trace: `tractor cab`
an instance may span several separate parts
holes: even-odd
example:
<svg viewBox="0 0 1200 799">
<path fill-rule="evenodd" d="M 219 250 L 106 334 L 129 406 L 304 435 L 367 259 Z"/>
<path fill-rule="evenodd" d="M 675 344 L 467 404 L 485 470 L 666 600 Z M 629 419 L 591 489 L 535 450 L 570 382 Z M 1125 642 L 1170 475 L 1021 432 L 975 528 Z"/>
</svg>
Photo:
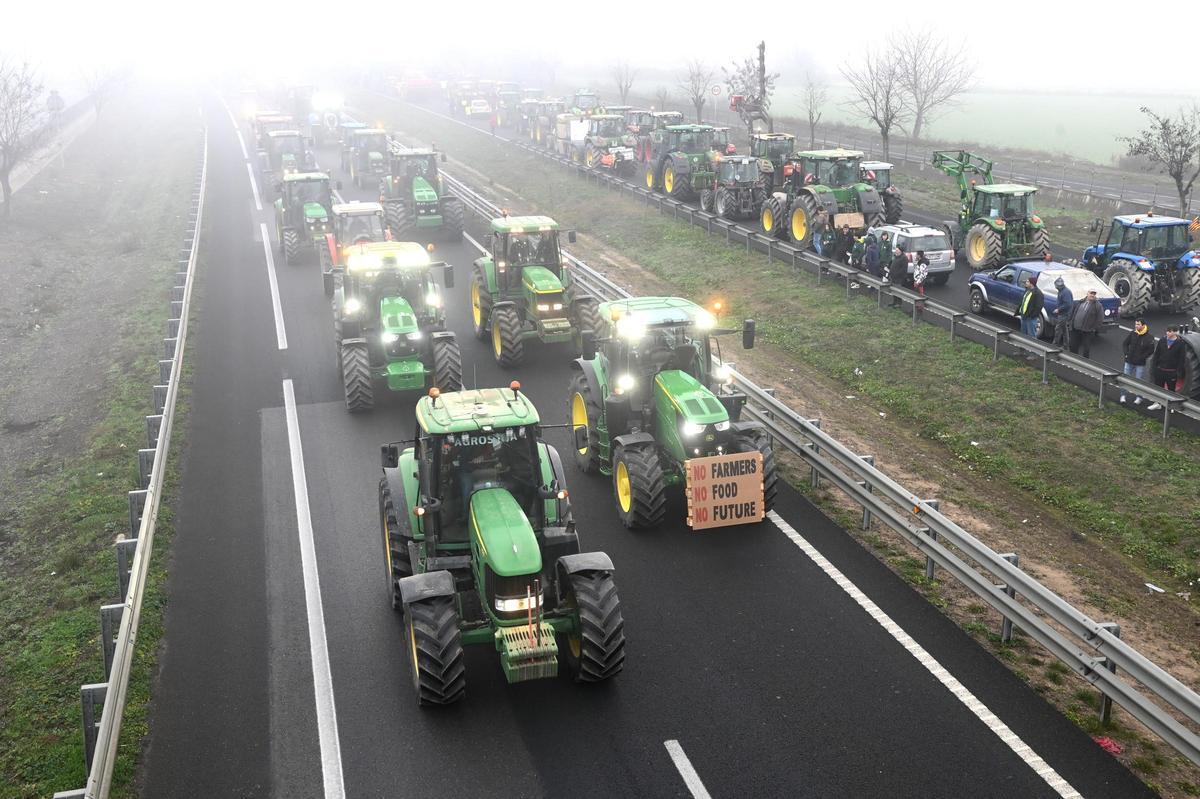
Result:
<svg viewBox="0 0 1200 799">
<path fill-rule="evenodd" d="M 577 89 L 571 101 L 571 108 L 573 112 L 586 115 L 602 112 L 599 96 L 595 91 L 588 89 Z"/>
<path fill-rule="evenodd" d="M 760 167 L 758 159 L 748 156 L 726 156 L 719 160 L 717 171 L 717 184 L 728 186 L 737 186 L 756 183 L 760 176 Z"/>
<path fill-rule="evenodd" d="M 1151 212 L 1143 216 L 1127 215 L 1114 217 L 1103 245 L 1098 238 L 1096 246 L 1085 251 L 1084 263 L 1090 263 L 1091 259 L 1099 257 L 1101 263 L 1106 263 L 1109 256 L 1120 253 L 1152 260 L 1177 260 L 1194 249 L 1190 231 L 1191 221 L 1182 218 L 1158 217 Z"/>
<path fill-rule="evenodd" d="M 366 244 L 386 241 L 390 238 L 385 226 L 383 206 L 378 202 L 354 202 L 334 204 L 332 208 L 333 216 L 332 231 L 328 237 L 329 266 L 334 267 L 344 264 L 349 256 Z"/>
<path fill-rule="evenodd" d="M 356 131 L 368 128 L 365 123 L 354 121 L 342 121 L 337 124 L 338 139 L 344 150 L 351 146 L 352 134 Z"/>
<path fill-rule="evenodd" d="M 1102 228 L 1097 244 L 1084 251 L 1082 261 L 1084 266 L 1099 276 L 1121 298 L 1121 314 L 1128 318 L 1142 314 L 1154 304 L 1177 312 L 1193 312 L 1200 304 L 1200 251 L 1191 238 L 1194 221 L 1182 218 L 1156 216 L 1151 212 L 1144 215 L 1124 215 L 1114 217 L 1106 235 Z"/>
<path fill-rule="evenodd" d="M 390 182 L 397 195 L 407 196 L 413 193 L 419 186 L 419 181 L 423 181 L 431 189 L 441 186 L 438 170 L 438 152 L 427 148 L 410 148 L 402 150 L 396 149 L 392 154 L 392 175 L 384 181 Z"/>
<path fill-rule="evenodd" d="M 626 130 L 631 133 L 636 135 L 641 134 L 648 134 L 654 125 L 654 115 L 652 111 L 640 109 L 629 109 L 624 113 Z"/>
<path fill-rule="evenodd" d="M 615 115 L 621 117 L 623 120 L 634 107 L 629 105 L 607 105 L 605 108 L 605 114 Z"/>
<path fill-rule="evenodd" d="M 257 113 L 253 118 L 252 125 L 258 147 L 265 149 L 268 143 L 268 137 L 271 132 L 285 130 L 296 130 L 295 121 L 291 115 L 283 114 L 277 112 Z"/>
<path fill-rule="evenodd" d="M 657 112 L 651 112 L 652 122 L 651 129 L 662 129 L 670 126 L 684 124 L 684 116 L 682 112 L 672 111 L 659 111 Z"/>
<path fill-rule="evenodd" d="M 310 160 L 304 140 L 299 131 L 295 130 L 277 130 L 267 133 L 267 152 L 269 169 L 286 174 L 296 173 L 302 168 L 310 165 Z"/>
<path fill-rule="evenodd" d="M 374 242 L 360 242 L 348 248 L 343 281 L 343 307 L 347 316 L 354 316 L 360 325 L 374 323 L 381 328 L 380 345 L 394 349 L 400 336 L 412 342 L 420 341 L 419 328 L 441 328 L 444 323 L 445 312 L 440 288 L 432 273 L 435 267 L 445 267 L 443 263 L 433 261 L 429 250 L 415 242 L 378 241 Z"/>
<path fill-rule="evenodd" d="M 884 162 L 865 161 L 860 164 L 861 173 L 861 181 L 873 185 L 881 192 L 892 186 L 892 171 L 895 165 Z"/>
<path fill-rule="evenodd" d="M 731 155 L 736 154 L 736 147 L 730 140 L 730 127 L 714 127 L 713 146 L 713 151 L 722 155 Z"/>
<path fill-rule="evenodd" d="M 588 120 L 588 129 L 587 136 L 596 137 L 607 140 L 620 138 L 624 133 L 624 118 L 616 114 L 606 113 L 591 116 Z"/>
<path fill-rule="evenodd" d="M 690 155 L 699 155 L 712 151 L 716 140 L 716 130 L 710 125 L 674 125 L 652 134 L 652 142 L 656 145 L 655 150 L 661 147 L 670 152 L 678 152 Z"/>
<path fill-rule="evenodd" d="M 387 163 L 389 150 L 387 132 L 381 129 L 371 128 L 360 128 L 351 131 L 343 151 L 343 169 L 349 172 L 356 185 L 362 187 L 366 176 L 383 176 L 388 172 Z"/>
<path fill-rule="evenodd" d="M 778 133 L 754 133 L 750 139 L 750 154 L 757 158 L 769 161 L 776 168 L 782 167 L 789 158 L 795 151 L 795 138 L 792 134 Z"/>
<path fill-rule="evenodd" d="M 846 188 L 859 183 L 861 176 L 860 164 L 863 157 L 863 152 L 838 149 L 833 150 L 811 151 L 798 153 L 803 181 L 807 185 L 821 185 L 836 188 Z"/>
<path fill-rule="evenodd" d="M 543 283 L 558 285 L 561 293 L 560 281 L 562 270 L 558 234 L 559 228 L 558 223 L 547 217 L 503 217 L 492 221 L 491 252 L 497 271 L 497 282 L 502 290 L 519 287 L 526 283 L 540 287 Z M 560 295 L 558 311 L 562 311 Z"/>
<path fill-rule="evenodd" d="M 523 101 L 528 100 L 538 100 L 542 99 L 544 95 L 544 91 L 539 88 L 526 88 L 521 90 L 521 96 Z"/>
<path fill-rule="evenodd" d="M 1011 184 L 993 184 L 976 187 L 970 213 L 974 219 L 1002 220 L 1008 224 L 1023 222 L 1025 218 L 1032 215 L 1032 196 L 1036 191 L 1036 187 Z"/>
<path fill-rule="evenodd" d="M 331 193 L 330 180 L 327 174 L 315 172 L 297 172 L 283 177 L 282 183 L 278 184 L 280 189 L 283 212 L 287 226 L 298 228 L 305 227 L 310 233 L 324 235 L 328 230 L 328 224 L 333 205 Z"/>
</svg>

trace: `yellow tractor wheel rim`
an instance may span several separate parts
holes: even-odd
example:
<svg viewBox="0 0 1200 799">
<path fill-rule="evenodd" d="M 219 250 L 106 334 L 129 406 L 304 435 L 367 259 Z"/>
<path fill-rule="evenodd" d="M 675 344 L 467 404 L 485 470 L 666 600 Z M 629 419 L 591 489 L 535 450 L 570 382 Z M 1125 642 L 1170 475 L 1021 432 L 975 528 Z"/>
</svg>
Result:
<svg viewBox="0 0 1200 799">
<path fill-rule="evenodd" d="M 496 358 L 499 359 L 503 353 L 503 342 L 499 323 L 494 320 L 492 332 L 493 347 Z"/>
<path fill-rule="evenodd" d="M 762 214 L 762 224 L 764 231 L 769 233 L 774 230 L 774 219 L 772 210 L 768 207 L 764 207 Z"/>
<path fill-rule="evenodd" d="M 801 241 L 807 236 L 807 215 L 803 208 L 799 207 L 793 212 L 792 219 L 792 238 L 796 241 Z"/>
<path fill-rule="evenodd" d="M 474 324 L 478 328 L 482 326 L 482 310 L 480 302 L 480 294 L 478 284 L 472 281 L 471 291 L 470 295 L 471 299 L 472 312 Z"/>
<path fill-rule="evenodd" d="M 410 620 L 409 625 L 409 633 L 412 661 L 414 676 L 414 680 L 418 679 L 417 675 L 419 674 L 419 665 L 417 649 L 417 644 L 415 638 L 415 630 Z"/>
<path fill-rule="evenodd" d="M 668 193 L 673 193 L 674 177 L 673 167 L 667 166 L 664 170 L 663 177 L 664 190 Z"/>
<path fill-rule="evenodd" d="M 632 496 L 630 480 L 627 468 L 623 461 L 618 461 L 615 472 L 615 478 L 618 502 L 620 507 L 623 512 L 629 512 L 632 504 Z"/>
<path fill-rule="evenodd" d="M 970 249 L 970 253 L 973 260 L 977 262 L 984 260 L 986 253 L 986 244 L 982 235 L 977 235 L 972 240 Z"/>
<path fill-rule="evenodd" d="M 573 396 L 572 401 L 572 424 L 573 430 L 581 427 L 588 428 L 588 418 L 586 404 L 585 400 L 580 393 L 576 392 Z M 579 454 L 583 455 L 587 453 L 589 447 L 585 446 L 577 450 Z"/>
<path fill-rule="evenodd" d="M 652 167 L 651 169 L 647 169 L 645 176 L 646 187 L 649 189 L 653 189 L 654 180 Z"/>
</svg>

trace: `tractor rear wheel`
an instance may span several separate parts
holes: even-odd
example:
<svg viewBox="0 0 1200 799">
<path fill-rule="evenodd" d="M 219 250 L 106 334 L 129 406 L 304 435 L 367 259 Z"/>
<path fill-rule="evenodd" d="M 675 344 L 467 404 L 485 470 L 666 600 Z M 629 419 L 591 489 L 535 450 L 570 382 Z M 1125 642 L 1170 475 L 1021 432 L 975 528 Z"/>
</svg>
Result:
<svg viewBox="0 0 1200 799">
<path fill-rule="evenodd" d="M 394 241 L 405 241 L 416 224 L 412 214 L 404 201 L 385 202 L 385 219 Z"/>
<path fill-rule="evenodd" d="M 1125 259 L 1114 259 L 1105 270 L 1102 279 L 1120 299 L 1120 315 L 1127 318 L 1139 315 L 1148 309 L 1152 294 L 1152 281 L 1149 275 L 1143 272 L 1133 263 Z"/>
<path fill-rule="evenodd" d="M 366 343 L 347 343 L 343 342 L 341 346 L 341 363 L 346 406 L 351 413 L 373 409 L 373 388 L 368 351 Z"/>
<path fill-rule="evenodd" d="M 524 357 L 521 323 L 514 307 L 510 305 L 505 305 L 492 311 L 492 346 L 495 359 L 498 364 L 503 367 L 512 367 L 520 364 Z"/>
<path fill-rule="evenodd" d="M 655 191 L 658 187 L 658 182 L 655 173 L 655 169 L 653 163 L 646 163 L 642 169 L 642 182 L 645 188 L 649 191 Z"/>
<path fill-rule="evenodd" d="M 575 463 L 585 474 L 593 474 L 598 472 L 601 465 L 597 443 L 599 421 L 602 413 L 598 398 L 594 396 L 586 377 L 582 372 L 577 372 L 572 379 L 570 390 L 570 403 L 569 414 L 573 436 L 575 428 L 586 427 L 588 432 L 588 442 L 586 447 L 579 449 L 572 444 L 572 450 Z"/>
<path fill-rule="evenodd" d="M 628 448 L 621 446 L 616 450 L 613 462 L 613 485 L 619 518 L 627 529 L 644 529 L 657 527 L 662 521 L 665 513 L 666 497 L 665 478 L 654 447 L 648 446 Z"/>
<path fill-rule="evenodd" d="M 577 682 L 598 682 L 609 679 L 622 671 L 625 659 L 625 642 L 623 618 L 614 580 L 611 574 L 602 572 L 584 572 L 568 575 L 569 588 L 567 604 L 578 612 L 578 632 L 566 635 L 565 645 L 561 649 L 573 679 Z"/>
<path fill-rule="evenodd" d="M 699 198 L 700 206 L 703 211 L 710 213 L 714 212 L 715 204 L 715 194 L 713 190 L 705 188 L 701 190 Z"/>
<path fill-rule="evenodd" d="M 802 250 L 810 247 L 817 232 L 817 208 L 814 200 L 809 194 L 801 194 L 794 199 L 789 214 L 787 230 L 789 236 L 795 245 Z"/>
<path fill-rule="evenodd" d="M 1178 274 L 1179 282 L 1176 305 L 1180 312 L 1190 312 L 1200 307 L 1200 269 L 1194 268 L 1180 269 Z"/>
<path fill-rule="evenodd" d="M 784 238 L 785 209 L 786 195 L 775 193 L 767 198 L 763 203 L 760 215 L 760 220 L 763 233 L 778 238 Z"/>
<path fill-rule="evenodd" d="M 477 268 L 474 272 L 470 294 L 473 328 L 476 338 L 482 341 L 487 339 L 491 331 L 490 319 L 492 300 L 483 272 Z"/>
<path fill-rule="evenodd" d="M 412 569 L 406 540 L 400 533 L 400 526 L 387 478 L 383 477 L 379 483 L 379 505 L 381 532 L 386 559 L 388 579 L 388 594 L 393 610 L 402 610 L 402 599 L 396 581 L 412 574 Z"/>
<path fill-rule="evenodd" d="M 419 706 L 448 705 L 464 697 L 466 687 L 464 655 L 461 639 L 460 618 L 453 596 L 440 596 L 413 602 L 406 606 L 406 634 L 409 649 L 413 683 Z"/>
<path fill-rule="evenodd" d="M 715 212 L 720 218 L 733 219 L 733 209 L 734 205 L 728 190 L 724 187 L 720 187 L 715 191 L 714 208 Z"/>
<path fill-rule="evenodd" d="M 1191 340 L 1185 340 L 1183 381 L 1180 393 L 1194 400 L 1200 399 L 1200 352 L 1191 346 Z"/>
<path fill-rule="evenodd" d="M 691 194 L 691 188 L 689 180 L 686 176 L 682 176 L 677 173 L 673 164 L 669 163 L 663 167 L 663 189 L 672 198 L 678 200 L 682 200 Z"/>
<path fill-rule="evenodd" d="M 462 390 L 462 370 L 461 353 L 456 337 L 450 336 L 434 338 L 431 343 L 432 371 L 433 386 L 437 387 L 443 393 Z"/>
<path fill-rule="evenodd" d="M 1041 260 L 1051 253 L 1049 232 L 1044 228 L 1033 230 L 1031 238 L 1031 257 Z"/>
<path fill-rule="evenodd" d="M 600 155 L 597 149 L 593 144 L 586 145 L 584 161 L 585 165 L 590 169 L 596 169 L 600 164 Z"/>
<path fill-rule="evenodd" d="M 462 241 L 464 228 L 464 214 L 461 202 L 458 198 L 444 198 L 443 203 L 443 232 L 446 240 L 452 242 Z"/>
<path fill-rule="evenodd" d="M 903 201 L 901 195 L 897 193 L 883 193 L 882 199 L 884 210 L 884 217 L 887 224 L 898 224 L 901 219 L 903 211 Z"/>
<path fill-rule="evenodd" d="M 1003 243 L 1000 234 L 983 222 L 979 222 L 972 225 L 965 236 L 963 247 L 968 264 L 972 270 L 977 272 L 983 270 L 997 268 L 1003 263 L 1004 253 Z"/>
<path fill-rule="evenodd" d="M 299 259 L 300 242 L 298 233 L 294 229 L 288 228 L 284 228 L 282 236 L 282 244 L 285 265 L 289 265 L 297 263 Z"/>
<path fill-rule="evenodd" d="M 764 494 L 763 511 L 765 513 L 773 508 L 778 488 L 778 478 L 774 453 L 769 435 L 763 430 L 751 430 L 745 433 L 735 436 L 732 443 L 732 449 L 737 452 L 748 452 L 759 451 L 763 458 L 763 469 L 762 473 Z"/>
</svg>

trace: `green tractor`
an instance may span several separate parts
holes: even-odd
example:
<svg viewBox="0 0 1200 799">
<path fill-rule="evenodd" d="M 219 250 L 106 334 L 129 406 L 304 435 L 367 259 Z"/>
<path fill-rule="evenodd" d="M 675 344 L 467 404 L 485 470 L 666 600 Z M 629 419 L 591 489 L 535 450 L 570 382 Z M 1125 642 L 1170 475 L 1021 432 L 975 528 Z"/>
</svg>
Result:
<svg viewBox="0 0 1200 799">
<path fill-rule="evenodd" d="M 1044 222 L 1033 213 L 1032 200 L 1037 190 L 1035 186 L 994 183 L 992 173 L 993 161 L 966 151 L 934 151 L 932 157 L 933 166 L 958 180 L 961 203 L 959 219 L 944 222 L 944 226 L 955 248 L 961 248 L 971 269 L 977 271 L 994 269 L 1013 259 L 1042 259 L 1050 255 L 1050 238 Z M 975 179 L 971 175 L 981 177 L 982 185 Z"/>
<path fill-rule="evenodd" d="M 323 276 L 333 275 L 338 268 L 345 266 L 350 255 L 361 250 L 364 244 L 388 241 L 389 237 L 385 228 L 383 207 L 378 203 L 372 202 L 353 201 L 345 203 L 335 203 L 332 208 L 332 230 L 326 234 L 325 246 L 319 250 Z M 331 297 L 335 283 L 330 277 L 324 277 L 325 295 Z"/>
<path fill-rule="evenodd" d="M 473 329 L 478 340 L 491 340 L 494 359 L 503 367 L 515 366 L 523 362 L 526 340 L 537 339 L 546 344 L 581 340 L 585 331 L 595 331 L 599 325 L 596 300 L 582 291 L 563 264 L 559 247 L 559 224 L 546 216 L 505 217 L 491 220 L 488 253 L 474 262 L 471 298 Z M 568 241 L 575 242 L 575 231 L 568 231 Z"/>
<path fill-rule="evenodd" d="M 901 193 L 892 180 L 894 165 L 886 162 L 865 161 L 860 164 L 862 172 L 862 181 L 874 186 L 880 194 L 883 202 L 884 210 L 884 221 L 890 225 L 900 224 L 903 212 L 903 202 Z"/>
<path fill-rule="evenodd" d="M 260 172 L 264 185 L 269 184 L 275 175 L 286 175 L 311 169 L 313 165 L 313 156 L 307 148 L 303 137 L 298 130 L 275 130 L 267 133 L 265 139 L 265 147 L 257 152 Z"/>
<path fill-rule="evenodd" d="M 621 672 L 625 658 L 624 625 L 610 558 L 603 552 L 581 553 L 561 461 L 555 448 L 544 442 L 537 410 L 514 381 L 508 390 L 495 388 L 447 393 L 432 390 L 416 404 L 416 440 L 382 446 L 383 476 L 379 483 L 379 516 L 391 607 L 404 612 L 406 646 L 416 698 L 420 706 L 447 705 L 462 699 L 466 689 L 464 645 L 493 646 L 508 683 L 557 677 L 560 660 L 577 683 L 602 682 Z"/>
<path fill-rule="evenodd" d="M 330 231 L 330 219 L 332 208 L 330 179 L 325 173 L 313 172 L 299 172 L 285 175 L 281 181 L 275 184 L 280 196 L 275 202 L 276 229 L 281 253 L 285 264 L 298 263 L 303 249 L 307 249 L 318 255 L 326 244 L 326 236 Z"/>
<path fill-rule="evenodd" d="M 715 154 L 712 149 L 715 131 L 711 125 L 681 124 L 654 130 L 649 135 L 648 147 L 637 154 L 642 158 L 642 176 L 645 187 L 650 190 L 659 190 L 678 200 L 690 199 L 706 188 L 711 188 L 715 175 Z"/>
<path fill-rule="evenodd" d="M 383 130 L 372 128 L 361 128 L 350 130 L 341 150 L 341 169 L 349 173 L 352 181 L 357 188 L 365 188 L 371 181 L 380 179 L 389 173 L 388 162 L 389 150 L 387 133 Z"/>
<path fill-rule="evenodd" d="M 605 324 L 598 338 L 586 338 L 583 357 L 574 361 L 568 408 L 575 437 L 574 459 L 582 471 L 611 476 L 619 517 L 628 529 L 656 528 L 664 519 L 668 493 L 674 486 L 687 489 L 690 526 L 707 527 L 698 508 L 706 498 L 692 484 L 692 465 L 737 462 L 759 479 L 751 486 L 725 493 L 725 508 L 714 512 L 728 524 L 757 522 L 773 506 L 778 484 L 770 437 L 761 424 L 740 419 L 747 396 L 732 389 L 729 368 L 713 365 L 713 353 L 721 354 L 716 336 L 737 331 L 718 329 L 714 315 L 684 298 L 646 297 L 602 303 L 598 311 Z M 755 327 L 749 319 L 742 325 L 743 348 L 753 348 Z"/>
<path fill-rule="evenodd" d="M 539 146 L 548 149 L 552 149 L 554 145 L 554 131 L 559 115 L 566 112 L 566 103 L 558 99 L 539 100 L 530 121 L 529 134 L 530 141 Z"/>
<path fill-rule="evenodd" d="M 860 164 L 864 154 L 858 151 L 835 149 L 797 152 L 791 157 L 790 174 L 785 166 L 781 187 L 764 200 L 760 214 L 762 232 L 783 239 L 789 239 L 802 249 L 810 247 L 824 226 L 831 225 L 838 231 L 847 225 L 854 235 L 862 235 L 869 228 L 883 224 L 884 208 L 880 194 L 874 186 L 861 181 Z"/>
<path fill-rule="evenodd" d="M 443 295 L 433 275 L 434 268 L 443 268 L 446 288 L 453 287 L 453 270 L 448 264 L 432 262 L 429 252 L 418 243 L 408 242 L 361 243 L 347 258 L 345 266 L 335 267 L 326 279 L 327 287 L 332 284 L 332 302 L 338 363 L 343 379 L 346 406 L 352 413 L 373 408 L 375 380 L 386 381 L 387 388 L 394 391 L 411 391 L 433 386 L 451 391 L 461 389 L 461 355 L 454 332 L 446 331 Z"/>
<path fill-rule="evenodd" d="M 384 207 L 386 220 L 393 237 L 398 240 L 436 234 L 449 241 L 461 241 L 464 229 L 464 213 L 461 199 L 446 192 L 437 164 L 445 161 L 445 154 L 429 148 L 407 148 L 393 141 L 391 145 L 391 174 L 380 179 L 380 201 Z"/>
</svg>

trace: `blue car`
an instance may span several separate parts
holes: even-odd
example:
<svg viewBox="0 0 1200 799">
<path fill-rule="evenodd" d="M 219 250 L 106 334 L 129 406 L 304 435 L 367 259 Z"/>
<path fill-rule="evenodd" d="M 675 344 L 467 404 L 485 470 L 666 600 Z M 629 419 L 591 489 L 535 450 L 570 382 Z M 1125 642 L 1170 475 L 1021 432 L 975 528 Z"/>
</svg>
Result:
<svg viewBox="0 0 1200 799">
<path fill-rule="evenodd" d="M 1024 295 L 1026 279 L 1033 274 L 1037 279 L 1036 285 L 1044 293 L 1045 303 L 1036 329 L 1037 337 L 1045 339 L 1051 338 L 1053 330 L 1052 316 L 1057 306 L 1057 289 L 1053 283 L 1061 276 L 1077 302 L 1084 299 L 1089 291 L 1094 290 L 1104 310 L 1103 327 L 1117 326 L 1121 300 L 1105 283 L 1089 270 L 1056 262 L 1032 261 L 1010 263 L 996 270 L 974 273 L 968 284 L 971 313 L 981 314 L 992 308 L 1014 317 L 1018 317 L 1018 307 Z"/>
</svg>

